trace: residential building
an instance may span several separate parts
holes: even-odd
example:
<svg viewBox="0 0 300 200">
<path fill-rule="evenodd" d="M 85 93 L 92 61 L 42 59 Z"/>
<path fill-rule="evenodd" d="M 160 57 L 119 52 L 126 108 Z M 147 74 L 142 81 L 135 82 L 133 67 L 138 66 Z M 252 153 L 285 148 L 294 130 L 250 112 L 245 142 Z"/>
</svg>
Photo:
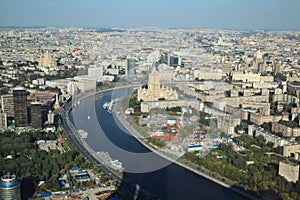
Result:
<svg viewBox="0 0 300 200">
<path fill-rule="evenodd" d="M 281 133 L 283 136 L 288 137 L 299 137 L 300 135 L 300 129 L 299 127 L 295 128 L 292 128 L 285 125 L 277 122 L 273 122 L 272 125 L 272 132 L 279 133 Z"/>
<path fill-rule="evenodd" d="M 283 156 L 288 157 L 292 157 L 297 160 L 298 160 L 299 155 L 300 151 L 300 144 L 294 144 L 292 145 L 287 145 L 283 147 Z"/>
<path fill-rule="evenodd" d="M 6 94 L 1 96 L 1 100 L 2 112 L 7 114 L 7 117 L 14 117 L 14 111 L 13 98 L 13 94 Z"/>
<path fill-rule="evenodd" d="M 279 146 L 282 147 L 280 146 L 290 145 L 291 143 L 292 142 L 286 139 L 287 138 L 280 137 L 269 132 L 268 132 L 261 127 L 254 125 L 248 125 L 248 135 L 252 137 L 258 138 L 259 136 L 263 136 L 266 141 L 266 143 L 270 143 L 269 142 L 274 144 L 273 147 L 275 148 Z"/>
<path fill-rule="evenodd" d="M 290 162 L 286 162 L 280 161 L 279 164 L 279 175 L 283 176 L 288 182 L 292 182 L 296 183 L 299 179 L 299 165 L 295 163 Z"/>
</svg>

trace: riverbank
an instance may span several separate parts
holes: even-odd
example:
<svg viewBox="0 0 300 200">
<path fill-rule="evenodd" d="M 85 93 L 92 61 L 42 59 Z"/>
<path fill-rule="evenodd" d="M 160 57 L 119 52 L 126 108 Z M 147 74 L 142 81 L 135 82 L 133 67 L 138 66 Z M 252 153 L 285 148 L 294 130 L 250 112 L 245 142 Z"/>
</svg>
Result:
<svg viewBox="0 0 300 200">
<path fill-rule="evenodd" d="M 121 110 L 119 111 L 115 109 L 119 106 L 115 106 L 114 109 L 113 113 L 114 113 L 118 114 L 114 116 L 116 116 L 120 123 L 122 123 L 127 130 L 132 133 L 132 136 L 141 144 L 146 148 L 162 158 L 171 162 L 177 165 L 177 166 L 187 170 L 193 172 L 195 175 L 200 176 L 217 184 L 238 194 L 248 199 L 256 199 L 246 192 L 238 188 L 233 185 L 224 183 L 224 182 L 198 170 L 178 161 L 176 157 L 176 159 L 171 158 L 168 156 L 159 151 L 145 142 L 143 140 L 144 137 L 137 133 L 136 130 L 131 127 L 125 119 L 125 116 L 123 111 Z M 123 86 L 119 88 L 115 88 L 107 89 L 103 91 L 98 91 L 93 93 L 85 94 L 87 95 L 82 95 L 78 98 L 72 99 L 74 100 L 73 102 L 87 98 L 91 96 L 96 95 L 118 89 L 121 89 L 130 88 L 134 86 Z"/>
<path fill-rule="evenodd" d="M 228 184 L 224 182 L 209 175 L 189 166 L 186 164 L 181 162 L 177 159 L 175 159 L 167 155 L 154 147 L 143 140 L 144 138 L 137 130 L 132 127 L 126 119 L 128 117 L 124 114 L 124 110 L 121 107 L 121 106 L 120 102 L 114 102 L 116 103 L 114 107 L 113 107 L 115 115 L 118 120 L 131 134 L 136 139 L 147 148 L 156 154 L 167 160 L 180 166 L 192 172 L 205 178 L 233 191 L 247 198 L 252 199 L 257 199 L 244 191 L 235 187 L 234 185 Z"/>
</svg>

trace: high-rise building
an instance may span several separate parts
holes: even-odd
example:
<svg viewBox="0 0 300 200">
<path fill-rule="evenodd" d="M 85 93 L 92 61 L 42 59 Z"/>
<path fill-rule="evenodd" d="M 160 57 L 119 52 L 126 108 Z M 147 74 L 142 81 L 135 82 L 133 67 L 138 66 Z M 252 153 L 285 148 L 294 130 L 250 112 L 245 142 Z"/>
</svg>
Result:
<svg viewBox="0 0 300 200">
<path fill-rule="evenodd" d="M 0 129 L 7 129 L 7 114 L 5 113 L 0 113 Z"/>
<path fill-rule="evenodd" d="M 50 109 L 47 115 L 47 123 L 50 124 L 54 124 L 54 118 L 55 114 L 53 113 L 52 112 Z"/>
<path fill-rule="evenodd" d="M 262 62 L 259 62 L 258 65 L 258 72 L 260 73 L 264 72 L 264 66 Z"/>
<path fill-rule="evenodd" d="M 45 67 L 49 67 L 53 68 L 57 67 L 57 65 L 56 61 L 54 57 L 50 55 L 49 51 L 46 51 L 43 55 L 38 61 L 39 62 L 39 66 Z"/>
<path fill-rule="evenodd" d="M 2 112 L 7 114 L 7 117 L 14 117 L 14 110 L 13 99 L 13 95 L 11 94 L 5 94 L 7 95 L 2 95 L 1 98 Z"/>
<path fill-rule="evenodd" d="M 255 53 L 255 54 L 253 62 L 253 66 L 256 68 L 258 68 L 259 63 L 264 63 L 263 53 L 259 50 Z"/>
<path fill-rule="evenodd" d="M 180 57 L 176 56 L 169 56 L 168 63 L 169 66 L 173 66 L 174 67 L 182 65 L 181 64 Z"/>
<path fill-rule="evenodd" d="M 34 128 L 41 129 L 42 127 L 42 118 L 41 103 L 37 102 L 33 102 L 30 104 L 31 112 L 31 126 Z"/>
<path fill-rule="evenodd" d="M 160 82 L 160 78 L 159 73 L 154 65 L 153 68 L 150 74 L 149 75 L 148 86 L 147 90 L 145 87 L 140 87 L 138 90 L 138 100 L 149 101 L 157 101 L 161 99 L 168 100 L 178 100 L 178 93 L 174 90 L 168 88 L 162 87 L 161 88 Z"/>
<path fill-rule="evenodd" d="M 27 97 L 26 90 L 22 88 L 15 88 L 13 91 L 13 98 L 15 122 L 15 126 L 18 127 L 26 127 L 28 124 L 27 105 Z"/>
<path fill-rule="evenodd" d="M 126 62 L 126 66 L 125 73 L 127 75 L 134 75 L 135 73 L 135 69 L 134 69 L 136 66 L 136 60 L 133 58 L 127 58 Z"/>
<path fill-rule="evenodd" d="M 67 93 L 71 95 L 73 95 L 77 94 L 79 89 L 78 90 L 78 86 L 74 83 L 76 82 L 70 82 L 69 84 L 68 82 L 67 89 Z"/>
<path fill-rule="evenodd" d="M 8 174 L 0 178 L 0 200 L 21 200 L 20 183 L 16 176 Z"/>
</svg>

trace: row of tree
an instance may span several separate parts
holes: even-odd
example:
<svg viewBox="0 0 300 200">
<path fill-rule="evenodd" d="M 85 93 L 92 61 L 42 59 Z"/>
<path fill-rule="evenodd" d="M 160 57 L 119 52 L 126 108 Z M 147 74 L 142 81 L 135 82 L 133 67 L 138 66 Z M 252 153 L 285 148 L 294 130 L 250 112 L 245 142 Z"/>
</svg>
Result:
<svg viewBox="0 0 300 200">
<path fill-rule="evenodd" d="M 232 145 L 221 145 L 221 147 L 212 151 L 205 157 L 199 157 L 197 152 L 187 152 L 182 158 L 186 160 L 197 164 L 199 168 L 203 167 L 208 170 L 215 173 L 220 177 L 225 177 L 233 181 L 237 184 L 250 191 L 252 191 L 259 195 L 263 194 L 267 191 L 277 194 L 278 199 L 279 198 L 287 197 L 295 199 L 300 199 L 300 180 L 295 184 L 287 181 L 282 177 L 278 175 L 278 167 L 279 161 L 284 159 L 275 155 L 268 155 L 265 153 L 272 151 L 271 145 L 267 145 L 264 141 L 258 141 L 246 135 L 242 135 L 238 140 L 242 146 L 246 147 L 245 151 L 239 152 L 235 151 Z M 247 164 L 247 161 L 253 161 L 254 164 Z"/>
</svg>

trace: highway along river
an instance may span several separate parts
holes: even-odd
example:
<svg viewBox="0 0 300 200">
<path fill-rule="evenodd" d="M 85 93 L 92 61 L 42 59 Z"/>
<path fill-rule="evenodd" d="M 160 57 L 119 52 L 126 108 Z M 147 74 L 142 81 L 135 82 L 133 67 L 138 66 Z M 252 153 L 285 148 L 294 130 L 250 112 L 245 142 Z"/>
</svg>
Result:
<svg viewBox="0 0 300 200">
<path fill-rule="evenodd" d="M 74 100 L 73 104 L 76 103 L 76 105 L 71 112 L 70 117 L 76 129 L 84 129 L 88 134 L 87 143 L 95 152 L 102 151 L 109 152 L 112 158 L 121 161 L 125 170 L 123 176 L 127 177 L 132 180 L 143 189 L 161 199 L 179 200 L 186 199 L 201 199 L 222 200 L 247 199 L 229 189 L 219 185 L 179 166 L 170 162 L 151 152 L 141 144 L 122 127 L 119 122 L 115 119 L 114 115 L 119 113 L 109 113 L 103 108 L 103 104 L 110 101 L 113 93 L 113 98 L 120 97 L 128 92 L 132 92 L 132 89 L 122 89 L 124 90 L 111 91 L 86 98 L 77 102 Z"/>
</svg>

